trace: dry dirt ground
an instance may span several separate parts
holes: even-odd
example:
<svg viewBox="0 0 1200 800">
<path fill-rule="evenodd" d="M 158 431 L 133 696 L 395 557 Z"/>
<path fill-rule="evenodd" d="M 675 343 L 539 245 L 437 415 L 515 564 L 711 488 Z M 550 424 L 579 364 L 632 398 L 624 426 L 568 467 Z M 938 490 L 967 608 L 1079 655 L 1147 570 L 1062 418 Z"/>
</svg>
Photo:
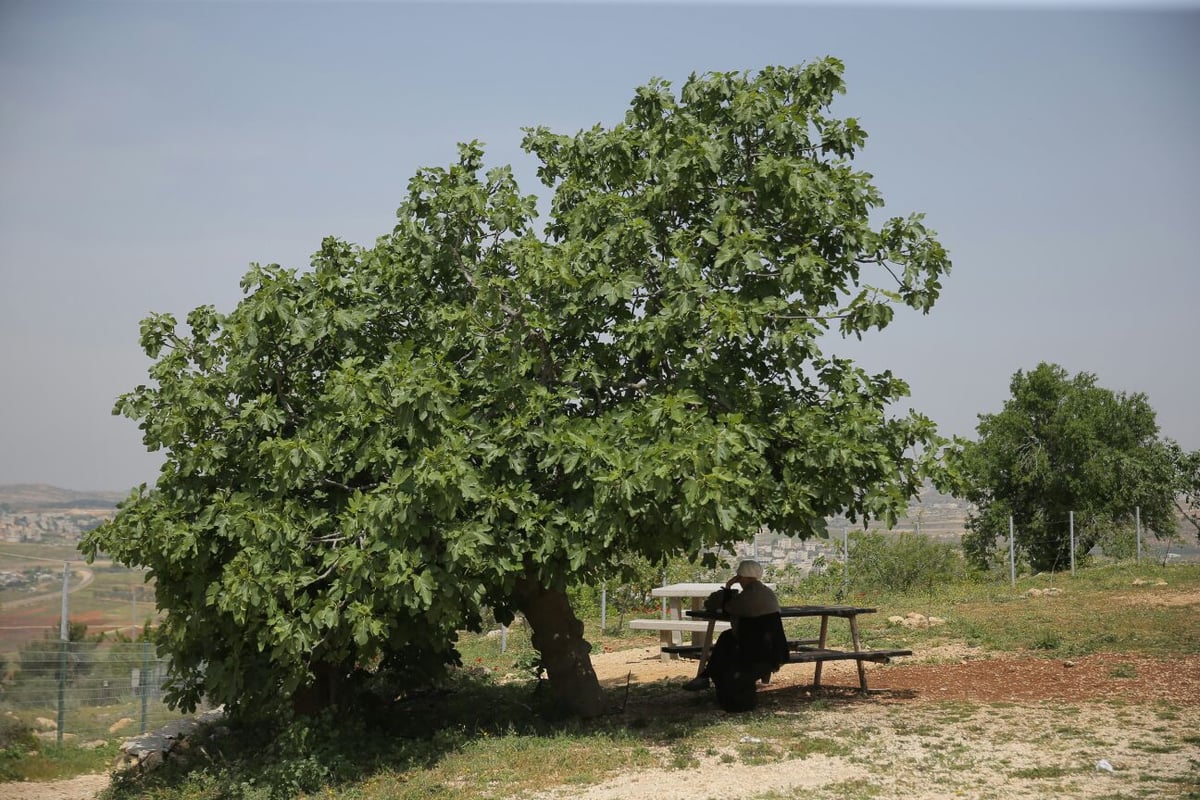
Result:
<svg viewBox="0 0 1200 800">
<path fill-rule="evenodd" d="M 662 691 L 631 694 L 624 712 L 630 719 L 670 716 L 724 723 L 711 747 L 690 754 L 672 768 L 628 773 L 597 785 L 553 787 L 537 795 L 538 800 L 694 800 L 740 798 L 835 800 L 846 798 L 968 798 L 1010 800 L 1029 798 L 1200 798 L 1200 655 L 1166 660 L 1103 653 L 1069 660 L 1015 655 L 995 658 L 959 645 L 928 649 L 889 665 L 867 665 L 868 696 L 859 694 L 853 662 L 826 663 L 821 690 L 812 689 L 812 665 L 787 666 L 760 690 L 760 713 L 732 719 L 718 709 L 710 693 L 690 694 L 678 687 L 695 673 L 695 661 L 663 661 L 654 646 L 593 654 L 599 679 L 619 697 L 626 684 L 656 684 Z M 104 775 L 47 783 L 0 784 L 3 800 L 81 800 L 94 797 L 108 782 Z M 1176 599 L 1200 612 L 1200 596 L 1188 595 Z"/>
<path fill-rule="evenodd" d="M 915 657 L 866 667 L 870 694 L 861 696 L 853 661 L 825 664 L 821 690 L 812 689 L 812 665 L 785 666 L 759 694 L 761 710 L 772 717 L 761 732 L 749 723 L 696 757 L 691 767 L 632 773 L 593 787 L 550 790 L 538 796 L 544 800 L 621 800 L 650 797 L 656 800 L 698 800 L 737 797 L 826 799 L 857 798 L 1108 798 L 1200 798 L 1200 655 L 1167 660 L 1103 653 L 1069 660 L 1009 655 L 996 659 L 962 646 L 919 651 Z M 601 654 L 594 659 L 603 682 L 612 687 L 658 681 L 674 688 L 694 674 L 695 662 L 661 660 L 655 647 Z M 708 693 L 697 696 L 667 691 L 626 714 L 706 713 L 725 718 Z"/>
</svg>

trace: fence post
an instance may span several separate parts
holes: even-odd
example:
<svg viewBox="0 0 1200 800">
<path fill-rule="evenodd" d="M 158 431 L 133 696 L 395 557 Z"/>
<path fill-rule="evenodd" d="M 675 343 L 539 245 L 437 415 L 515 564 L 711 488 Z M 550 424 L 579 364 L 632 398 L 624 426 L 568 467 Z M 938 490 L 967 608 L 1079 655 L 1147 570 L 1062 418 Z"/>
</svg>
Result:
<svg viewBox="0 0 1200 800">
<path fill-rule="evenodd" d="M 1136 547 L 1136 563 L 1140 564 L 1142 544 L 1141 539 L 1140 510 L 1140 506 L 1135 507 L 1135 517 L 1136 525 L 1135 529 Z"/>
<path fill-rule="evenodd" d="M 69 640 L 68 610 L 69 606 L 69 562 L 64 561 L 63 579 L 61 605 L 59 674 L 58 681 L 56 744 L 62 747 L 65 722 L 65 693 Z"/>
<path fill-rule="evenodd" d="M 150 642 L 143 642 L 142 653 L 142 666 L 141 670 L 139 691 L 141 695 L 141 733 L 145 733 L 147 729 L 148 717 L 149 673 L 149 652 Z"/>
<path fill-rule="evenodd" d="M 848 536 L 848 528 L 843 525 L 843 590 L 848 592 L 850 574 L 849 569 Z"/>
<path fill-rule="evenodd" d="M 668 607 L 668 599 L 664 596 L 661 602 L 662 616 L 663 620 L 669 618 Z M 667 579 L 667 571 L 664 567 L 662 574 L 662 581 L 661 585 L 664 587 L 668 586 Z"/>
<path fill-rule="evenodd" d="M 1015 588 L 1015 554 L 1013 517 L 1010 514 L 1009 521 L 1009 550 L 1010 572 L 1010 582 L 1012 587 Z"/>
<path fill-rule="evenodd" d="M 607 584 L 606 582 L 602 584 L 600 614 L 600 622 L 601 634 L 606 630 L 606 617 L 607 595 Z"/>
<path fill-rule="evenodd" d="M 1071 575 L 1075 576 L 1075 540 L 1074 517 L 1074 512 L 1070 510 L 1069 514 L 1070 536 L 1070 563 Z"/>
</svg>

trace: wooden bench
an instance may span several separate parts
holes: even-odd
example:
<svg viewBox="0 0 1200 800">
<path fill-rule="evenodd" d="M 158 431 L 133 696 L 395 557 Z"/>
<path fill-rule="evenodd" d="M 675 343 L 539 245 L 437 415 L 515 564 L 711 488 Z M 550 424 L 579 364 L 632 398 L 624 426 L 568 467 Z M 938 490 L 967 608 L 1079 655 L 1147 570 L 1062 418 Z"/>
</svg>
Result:
<svg viewBox="0 0 1200 800">
<path fill-rule="evenodd" d="M 788 663 L 814 663 L 839 660 L 870 661 L 876 663 L 890 663 L 891 657 L 912 656 L 912 651 L 899 649 L 883 650 L 870 650 L 848 651 L 805 647 L 795 651 L 790 654 Z"/>
<path fill-rule="evenodd" d="M 690 657 L 700 657 L 703 649 L 703 645 L 669 645 L 662 648 L 665 652 Z M 808 645 L 814 645 L 819 643 L 819 639 L 789 640 L 788 644 L 789 650 L 794 651 Z"/>
</svg>

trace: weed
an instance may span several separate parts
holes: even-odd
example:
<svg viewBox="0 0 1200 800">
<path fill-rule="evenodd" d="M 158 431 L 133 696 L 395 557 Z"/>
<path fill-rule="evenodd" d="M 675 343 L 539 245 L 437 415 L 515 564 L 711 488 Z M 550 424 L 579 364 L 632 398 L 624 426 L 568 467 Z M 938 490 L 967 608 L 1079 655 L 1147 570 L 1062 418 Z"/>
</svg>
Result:
<svg viewBox="0 0 1200 800">
<path fill-rule="evenodd" d="M 1052 630 L 1046 630 L 1040 632 L 1036 638 L 1029 645 L 1030 649 L 1051 651 L 1059 649 L 1063 643 L 1063 637 L 1059 632 Z"/>
<path fill-rule="evenodd" d="M 1073 768 L 1050 766 L 1042 766 L 1016 770 L 1009 773 L 1009 777 L 1017 779 L 1033 779 L 1040 780 L 1060 778 L 1080 771 L 1078 768 Z"/>
<path fill-rule="evenodd" d="M 766 741 L 748 741 L 739 743 L 736 748 L 742 763 L 749 765 L 760 765 L 780 760 L 781 754 L 774 745 Z"/>
<path fill-rule="evenodd" d="M 1110 677 L 1120 679 L 1133 679 L 1137 677 L 1137 670 L 1134 664 L 1127 662 L 1123 662 L 1111 668 L 1108 673 Z"/>
<path fill-rule="evenodd" d="M 787 748 L 788 755 L 795 758 L 805 758 L 813 755 L 842 756 L 849 755 L 852 750 L 850 746 L 833 739 L 822 737 L 802 737 L 788 743 Z"/>
<path fill-rule="evenodd" d="M 59 779 L 83 774 L 106 771 L 119 753 L 116 743 L 109 743 L 100 748 L 86 749 L 71 745 L 42 747 L 35 745 L 31 750 L 20 746 L 0 749 L 0 781 L 39 781 Z"/>
<path fill-rule="evenodd" d="M 829 797 L 839 798 L 841 800 L 869 800 L 882 796 L 883 788 L 867 779 L 853 779 L 845 781 L 835 782 L 824 787 Z"/>
<path fill-rule="evenodd" d="M 693 752 L 691 746 L 683 742 L 679 742 L 671 747 L 671 757 L 669 761 L 669 767 L 673 769 L 682 770 L 690 769 L 698 766 L 698 761 L 695 757 Z"/>
</svg>

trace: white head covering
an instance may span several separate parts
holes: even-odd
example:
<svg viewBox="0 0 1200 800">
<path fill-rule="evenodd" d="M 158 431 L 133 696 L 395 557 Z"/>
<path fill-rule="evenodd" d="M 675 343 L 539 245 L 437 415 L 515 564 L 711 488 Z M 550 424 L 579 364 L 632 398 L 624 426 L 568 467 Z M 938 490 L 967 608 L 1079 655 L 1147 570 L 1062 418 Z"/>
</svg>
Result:
<svg viewBox="0 0 1200 800">
<path fill-rule="evenodd" d="M 739 563 L 736 573 L 738 577 L 761 579 L 764 573 L 763 567 L 757 561 L 749 560 L 745 560 Z"/>
</svg>

